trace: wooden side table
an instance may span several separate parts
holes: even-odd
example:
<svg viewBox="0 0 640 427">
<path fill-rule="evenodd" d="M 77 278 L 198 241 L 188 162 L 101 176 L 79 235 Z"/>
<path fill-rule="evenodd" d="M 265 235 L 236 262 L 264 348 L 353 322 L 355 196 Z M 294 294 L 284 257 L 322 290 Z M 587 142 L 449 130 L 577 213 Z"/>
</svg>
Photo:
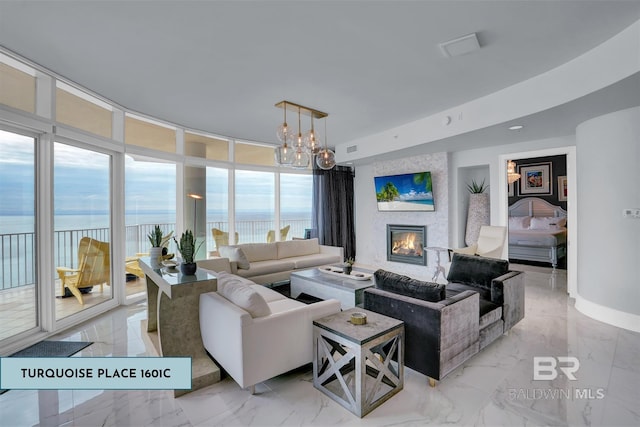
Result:
<svg viewBox="0 0 640 427">
<path fill-rule="evenodd" d="M 362 417 L 402 390 L 404 382 L 404 322 L 383 315 L 359 308 L 353 308 L 337 314 L 322 318 L 314 321 L 313 383 L 315 387 L 356 415 Z M 361 312 L 367 314 L 367 323 L 363 325 L 354 325 L 349 321 L 352 312 Z"/>
</svg>

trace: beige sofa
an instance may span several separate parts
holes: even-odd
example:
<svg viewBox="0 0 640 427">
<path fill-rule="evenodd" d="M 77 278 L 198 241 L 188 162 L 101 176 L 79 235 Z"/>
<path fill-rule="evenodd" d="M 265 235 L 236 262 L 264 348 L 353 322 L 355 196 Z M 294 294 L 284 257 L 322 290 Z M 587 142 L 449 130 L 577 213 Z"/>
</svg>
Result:
<svg viewBox="0 0 640 427">
<path fill-rule="evenodd" d="M 340 263 L 344 261 L 344 251 L 342 247 L 336 247 L 320 245 L 317 238 L 312 239 L 294 240 L 269 243 L 252 243 L 219 247 L 220 257 L 215 257 L 197 262 L 199 267 L 215 271 L 226 271 L 249 279 L 258 284 L 266 284 L 289 280 L 292 271 L 330 264 Z"/>
<path fill-rule="evenodd" d="M 200 327 L 204 348 L 238 384 L 242 388 L 248 388 L 254 393 L 254 385 L 303 365 L 310 363 L 313 358 L 313 320 L 340 312 L 340 302 L 332 299 L 308 305 L 286 297 L 264 286 L 254 284 L 250 281 L 230 274 L 218 273 L 218 291 L 200 294 Z"/>
</svg>

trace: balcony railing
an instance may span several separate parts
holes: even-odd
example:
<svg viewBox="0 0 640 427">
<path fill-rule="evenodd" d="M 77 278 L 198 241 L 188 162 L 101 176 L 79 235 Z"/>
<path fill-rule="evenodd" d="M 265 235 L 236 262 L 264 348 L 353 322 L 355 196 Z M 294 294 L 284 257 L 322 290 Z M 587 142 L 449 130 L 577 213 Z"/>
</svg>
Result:
<svg viewBox="0 0 640 427">
<path fill-rule="evenodd" d="M 36 284 L 35 243 L 35 233 L 30 233 L 18 233 L 0 234 L 0 255 L 2 259 L 0 266 L 0 290 Z M 73 268 L 77 267 L 77 252 L 79 241 L 84 237 L 90 237 L 102 241 L 110 241 L 110 228 L 85 228 L 73 230 L 62 230 L 54 232 L 54 261 L 56 266 L 63 266 Z M 274 229 L 272 220 L 262 220 L 260 221 L 237 221 L 235 225 L 239 236 L 239 243 L 265 242 L 268 231 Z M 147 237 L 156 224 L 139 224 L 126 227 L 126 255 L 130 256 L 148 251 L 149 245 Z M 310 220 L 306 219 L 282 220 L 280 228 L 287 225 L 291 227 L 288 236 L 289 241 L 292 237 L 303 237 L 306 228 L 310 228 Z M 224 221 L 217 222 L 207 222 L 206 244 L 207 250 L 215 250 L 215 245 L 211 231 L 214 227 L 228 232 L 228 222 Z M 165 235 L 175 229 L 175 223 L 159 224 Z"/>
</svg>

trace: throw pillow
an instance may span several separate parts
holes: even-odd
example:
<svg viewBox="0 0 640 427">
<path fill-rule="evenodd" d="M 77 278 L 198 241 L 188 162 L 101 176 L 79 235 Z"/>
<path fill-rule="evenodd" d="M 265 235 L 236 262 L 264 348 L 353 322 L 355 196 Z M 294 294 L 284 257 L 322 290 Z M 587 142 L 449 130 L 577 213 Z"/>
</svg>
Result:
<svg viewBox="0 0 640 427">
<path fill-rule="evenodd" d="M 455 253 L 454 254 L 447 277 L 448 282 L 465 284 L 467 285 L 480 287 L 484 289 L 491 289 L 491 284 L 494 279 L 499 277 L 508 272 L 509 266 L 509 262 L 506 260 L 476 256 L 472 256 Z"/>
<path fill-rule="evenodd" d="M 233 246 L 221 246 L 218 251 L 221 257 L 228 258 L 230 262 L 236 262 L 239 269 L 250 269 L 250 264 L 246 256 L 240 247 Z"/>
<path fill-rule="evenodd" d="M 520 217 L 509 217 L 509 229 L 514 230 L 524 230 L 529 229 L 531 217 L 527 216 L 524 216 Z"/>
<path fill-rule="evenodd" d="M 263 297 L 256 291 L 250 287 L 236 280 L 233 280 L 224 282 L 223 286 L 218 285 L 218 293 L 228 300 L 232 303 L 246 311 L 254 318 L 266 316 L 271 314 L 270 308 Z"/>
<path fill-rule="evenodd" d="M 545 230 L 551 229 L 552 230 L 556 230 L 562 227 L 566 226 L 566 218 L 556 217 L 532 217 L 530 228 L 532 229 Z"/>
<path fill-rule="evenodd" d="M 391 272 L 380 269 L 374 273 L 375 279 L 375 284 L 376 288 L 402 295 L 432 302 L 438 302 L 446 298 L 445 285 L 429 282 L 425 282 Z"/>
<path fill-rule="evenodd" d="M 232 283 L 245 286 L 251 286 L 256 284 L 248 279 L 229 273 L 223 271 L 221 272 L 213 273 L 217 279 L 217 285 L 218 289 L 225 287 L 227 284 Z"/>
</svg>

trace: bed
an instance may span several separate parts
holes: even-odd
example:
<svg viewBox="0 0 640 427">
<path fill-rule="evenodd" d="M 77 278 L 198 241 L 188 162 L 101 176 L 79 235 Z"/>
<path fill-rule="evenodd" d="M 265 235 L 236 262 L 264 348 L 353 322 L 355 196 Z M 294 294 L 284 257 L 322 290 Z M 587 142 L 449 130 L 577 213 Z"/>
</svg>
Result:
<svg viewBox="0 0 640 427">
<path fill-rule="evenodd" d="M 552 267 L 556 268 L 559 260 L 566 257 L 567 235 L 566 223 L 567 211 L 540 198 L 530 197 L 519 200 L 509 207 L 509 230 L 508 234 L 509 254 L 509 259 L 550 263 Z"/>
</svg>

